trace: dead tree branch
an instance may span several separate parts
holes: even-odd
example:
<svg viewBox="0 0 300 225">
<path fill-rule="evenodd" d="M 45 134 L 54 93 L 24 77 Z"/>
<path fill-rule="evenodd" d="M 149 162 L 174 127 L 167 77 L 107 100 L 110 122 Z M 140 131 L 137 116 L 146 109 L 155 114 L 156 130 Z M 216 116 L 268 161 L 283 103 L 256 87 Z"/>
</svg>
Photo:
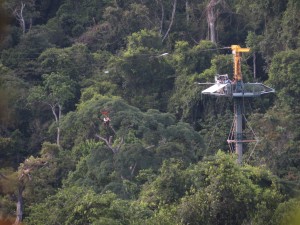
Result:
<svg viewBox="0 0 300 225">
<path fill-rule="evenodd" d="M 163 38 L 162 37 L 162 42 L 164 42 L 164 41 L 168 35 L 170 31 L 174 21 L 176 11 L 177 1 L 178 0 L 174 0 L 172 14 L 170 23 L 168 29 L 165 34 Z"/>
<path fill-rule="evenodd" d="M 22 29 L 22 33 L 25 34 L 26 29 L 25 20 L 23 15 L 23 11 L 26 5 L 25 3 L 21 2 L 21 4 L 20 8 L 16 8 L 13 12 L 13 16 L 14 14 L 19 23 Z"/>
<path fill-rule="evenodd" d="M 122 137 L 120 142 L 118 146 L 116 147 L 115 148 L 112 144 L 112 136 L 110 136 L 108 140 L 105 138 L 97 134 L 95 136 L 101 140 L 105 142 L 106 146 L 110 149 L 111 149 L 114 154 L 118 153 L 120 149 L 124 142 L 124 138 Z"/>
</svg>

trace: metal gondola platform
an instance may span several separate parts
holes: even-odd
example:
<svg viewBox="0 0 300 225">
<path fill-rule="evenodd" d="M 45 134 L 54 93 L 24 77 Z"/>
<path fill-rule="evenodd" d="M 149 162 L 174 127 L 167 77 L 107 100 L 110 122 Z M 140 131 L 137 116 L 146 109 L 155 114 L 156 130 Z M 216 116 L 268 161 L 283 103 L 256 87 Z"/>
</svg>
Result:
<svg viewBox="0 0 300 225">
<path fill-rule="evenodd" d="M 237 91 L 236 84 L 232 84 L 228 83 L 228 84 L 217 83 L 212 86 L 202 91 L 202 94 L 218 96 L 229 97 L 257 97 L 264 94 L 274 93 L 275 91 L 274 89 L 267 86 L 261 83 L 243 83 L 240 91 Z"/>
</svg>

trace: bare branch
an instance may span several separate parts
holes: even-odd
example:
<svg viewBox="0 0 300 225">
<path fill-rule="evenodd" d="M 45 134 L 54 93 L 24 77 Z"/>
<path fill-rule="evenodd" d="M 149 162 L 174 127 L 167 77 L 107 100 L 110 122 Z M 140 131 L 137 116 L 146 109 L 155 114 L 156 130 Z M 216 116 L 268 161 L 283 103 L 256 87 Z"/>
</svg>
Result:
<svg viewBox="0 0 300 225">
<path fill-rule="evenodd" d="M 25 3 L 21 2 L 21 7 L 19 8 L 14 9 L 13 14 L 14 16 L 15 14 L 16 18 L 18 21 L 22 29 L 23 34 L 24 34 L 26 30 L 24 17 L 23 15 L 23 11 L 26 5 Z"/>
<path fill-rule="evenodd" d="M 118 146 L 117 147 L 113 147 L 112 144 L 112 136 L 109 137 L 109 140 L 108 140 L 105 138 L 97 134 L 95 136 L 101 140 L 104 141 L 108 148 L 111 149 L 114 154 L 118 153 L 120 149 L 124 142 L 124 138 L 122 137 L 120 142 Z"/>
<path fill-rule="evenodd" d="M 58 122 L 59 118 L 58 120 L 58 115 L 57 115 L 55 110 L 56 106 L 54 105 L 48 104 L 51 108 L 53 114 L 55 118 L 55 121 Z"/>
<path fill-rule="evenodd" d="M 155 147 L 155 145 L 152 145 L 145 147 L 145 149 L 150 149 Z"/>
<path fill-rule="evenodd" d="M 116 132 L 112 126 L 111 125 L 109 126 L 115 135 L 116 135 Z"/>
<path fill-rule="evenodd" d="M 106 143 L 106 145 L 110 146 L 109 142 L 106 138 L 99 136 L 101 135 L 96 134 L 95 136 Z"/>
<path fill-rule="evenodd" d="M 163 43 L 164 41 L 168 35 L 170 31 L 174 21 L 175 15 L 176 10 L 177 0 L 174 0 L 173 7 L 172 15 L 171 17 L 171 21 L 169 25 L 168 29 L 162 40 Z"/>
<path fill-rule="evenodd" d="M 122 136 L 119 146 L 116 148 L 116 152 L 120 152 L 119 151 L 124 142 L 124 138 Z"/>
<path fill-rule="evenodd" d="M 95 136 L 106 143 L 107 147 L 112 150 L 112 151 L 115 155 L 116 151 L 114 147 L 113 149 L 113 147 L 110 143 L 109 140 L 106 139 L 106 138 L 99 136 L 101 135 L 96 134 Z"/>
<path fill-rule="evenodd" d="M 137 163 L 135 162 L 133 166 L 130 166 L 131 174 L 131 176 L 133 176 Z"/>
</svg>

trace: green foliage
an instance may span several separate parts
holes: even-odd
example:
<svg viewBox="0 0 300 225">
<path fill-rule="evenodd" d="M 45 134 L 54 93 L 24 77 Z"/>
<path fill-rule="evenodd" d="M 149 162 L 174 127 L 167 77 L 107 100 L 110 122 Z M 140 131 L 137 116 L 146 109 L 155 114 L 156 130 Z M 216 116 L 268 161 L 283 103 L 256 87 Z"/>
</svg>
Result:
<svg viewBox="0 0 300 225">
<path fill-rule="evenodd" d="M 17 166 L 17 158 L 23 156 L 26 151 L 26 139 L 28 136 L 24 133 L 28 128 L 27 123 L 28 115 L 28 111 L 25 104 L 26 104 L 25 98 L 27 97 L 27 85 L 22 79 L 18 78 L 13 74 L 11 70 L 1 64 L 0 65 L 0 72 L 1 74 L 0 83 L 0 136 L 0 157 L 1 165 L 6 166 Z"/>
<path fill-rule="evenodd" d="M 253 128 L 259 132 L 257 134 L 261 140 L 255 151 L 253 153 L 250 159 L 254 162 L 261 164 L 265 164 L 276 174 L 285 179 L 289 183 L 293 183 L 292 188 L 288 184 L 283 185 L 289 190 L 287 194 L 294 195 L 295 190 L 292 190 L 298 187 L 298 182 L 300 177 L 298 172 L 299 158 L 298 154 L 299 150 L 299 132 L 297 128 L 297 124 L 299 120 L 299 114 L 290 114 L 290 109 L 286 107 L 274 107 L 264 114 L 254 114 L 251 119 L 251 123 L 253 124 Z M 262 128 L 261 124 L 265 124 Z"/>
<path fill-rule="evenodd" d="M 85 224 L 89 223 L 94 224 L 118 224 L 123 219 L 121 215 L 125 212 L 120 212 L 117 207 L 114 207 L 113 202 L 116 201 L 116 195 L 109 193 L 101 195 L 97 195 L 91 190 L 74 186 L 75 187 L 60 190 L 56 195 L 48 197 L 44 203 L 38 204 L 31 208 L 31 216 L 24 220 L 26 224 L 71 224 Z"/>
<path fill-rule="evenodd" d="M 230 131 L 229 129 L 232 125 L 232 112 L 228 110 L 230 102 L 225 102 L 220 100 L 214 103 L 213 104 L 219 104 L 218 109 L 208 109 L 204 111 L 208 112 L 213 111 L 217 111 L 217 115 L 212 114 L 208 113 L 203 121 L 199 121 L 201 128 L 200 135 L 201 133 L 204 139 L 204 143 L 206 143 L 206 155 L 214 154 L 220 149 L 229 151 L 229 147 L 227 143 L 228 134 Z M 206 102 L 205 105 L 212 104 L 212 102 Z"/>
<path fill-rule="evenodd" d="M 175 46 L 174 62 L 178 73 L 186 72 L 187 74 L 200 73 L 204 71 L 205 69 L 209 68 L 211 64 L 211 60 L 213 57 L 217 52 L 212 49 L 216 49 L 216 45 L 210 41 L 206 41 L 202 40 L 198 45 L 193 46 L 189 46 L 187 42 L 177 42 Z"/>
<path fill-rule="evenodd" d="M 110 105 L 117 107 L 123 108 L 125 111 L 131 108 L 122 101 L 117 97 L 108 97 L 95 94 L 92 98 L 87 101 L 79 103 L 77 107 L 77 111 L 68 113 L 61 121 L 62 133 L 62 145 L 72 148 L 74 144 L 79 144 L 84 141 L 88 139 L 95 138 L 95 135 L 99 130 L 100 127 L 100 132 L 106 132 L 104 126 L 100 126 L 102 125 L 101 111 L 105 110 L 110 109 Z"/>
<path fill-rule="evenodd" d="M 123 51 L 121 56 L 117 58 L 114 58 L 109 62 L 112 67 L 110 80 L 118 85 L 118 89 L 121 90 L 120 95 L 130 104 L 144 110 L 153 108 L 165 111 L 168 98 L 173 87 L 173 75 L 174 71 L 167 58 L 169 56 L 164 56 L 161 47 L 161 43 L 158 32 L 143 30 L 142 31 L 135 33 L 128 37 L 127 49 Z"/>
<path fill-rule="evenodd" d="M 300 5 L 298 1 L 294 0 L 290 0 L 287 4 L 287 8 L 285 12 L 284 13 L 282 20 L 282 24 L 283 32 L 281 36 L 283 42 L 286 43 L 286 48 L 289 49 L 296 49 L 300 47 L 299 35 L 299 25 L 300 23 L 299 18 L 296 13 L 300 10 Z"/>
<path fill-rule="evenodd" d="M 98 132 L 101 134 L 105 135 L 107 131 L 101 123 L 99 119 L 100 115 L 100 111 L 106 110 L 110 111 L 111 124 L 116 131 L 116 136 L 114 140 L 124 137 L 125 142 L 129 144 L 142 143 L 144 147 L 152 146 L 157 147 L 172 142 L 182 145 L 186 152 L 183 152 L 182 155 L 190 160 L 196 160 L 201 154 L 199 150 L 203 145 L 201 136 L 192 129 L 188 124 L 182 123 L 176 124 L 175 119 L 171 114 L 165 113 L 161 113 L 155 110 L 149 110 L 148 112 L 144 113 L 137 109 L 126 104 L 121 100 L 118 99 L 114 100 L 96 95 L 94 98 L 78 106 L 78 111 L 75 113 L 68 114 L 64 119 L 62 123 L 64 130 L 71 132 L 76 130 L 77 136 L 70 132 L 70 136 L 74 141 L 78 138 L 78 142 L 84 137 L 88 138 L 90 137 L 94 138 L 94 135 Z M 69 136 L 69 134 L 64 134 L 65 138 Z"/>
<path fill-rule="evenodd" d="M 170 205 L 166 204 L 162 206 L 160 206 L 160 210 L 153 215 L 152 217 L 148 218 L 144 221 L 144 224 L 151 225 L 155 225 L 153 224 L 160 225 L 169 225 L 178 224 L 182 224 L 182 222 L 176 221 L 175 212 L 176 214 L 176 208 L 174 205 Z"/>
<path fill-rule="evenodd" d="M 13 218 L 14 217 L 15 209 L 15 203 L 11 201 L 10 196 L 6 196 L 2 197 L 1 195 L 0 200 L 0 215 L 1 219 L 0 221 L 1 223 L 3 219 L 4 221 L 9 218 Z M 11 222 L 12 224 L 12 221 Z"/>
<path fill-rule="evenodd" d="M 263 37 L 262 35 L 257 35 L 253 32 L 249 32 L 247 38 L 246 42 L 248 47 L 250 47 L 252 52 L 258 52 L 259 50 L 259 43 L 262 41 Z"/>
<path fill-rule="evenodd" d="M 214 76 L 217 74 L 233 74 L 232 65 L 232 57 L 228 55 L 217 55 L 213 57 L 211 61 L 211 67 L 204 70 L 201 74 L 197 75 L 196 75 L 194 79 L 201 82 L 211 82 L 214 80 Z"/>
<path fill-rule="evenodd" d="M 63 29 L 60 25 L 59 23 L 59 19 L 56 17 L 50 18 L 47 22 L 43 27 L 47 30 L 47 34 L 50 41 L 56 47 L 64 48 L 67 47 L 71 46 L 73 42 L 72 43 L 72 39 L 69 36 L 65 35 L 65 33 Z"/>
<path fill-rule="evenodd" d="M 26 80 L 38 80 L 41 74 L 40 70 L 40 65 L 36 61 L 40 53 L 42 53 L 45 49 L 50 48 L 53 46 L 50 41 L 47 31 L 42 27 L 37 26 L 29 32 L 25 34 L 20 38 L 20 42 L 15 47 L 3 50 L 1 53 L 1 60 L 4 65 L 10 68 L 15 70 L 16 75 Z"/>
<path fill-rule="evenodd" d="M 291 199 L 278 205 L 273 217 L 273 222 L 274 224 L 283 225 L 295 225 L 299 223 L 300 215 L 300 204 L 299 199 Z"/>
<path fill-rule="evenodd" d="M 49 48 L 45 51 L 39 56 L 39 61 L 45 73 L 60 73 L 64 74 L 68 76 L 75 81 L 79 82 L 85 79 L 90 77 L 93 63 L 92 56 L 84 45 L 80 44 L 76 44 L 72 46 L 64 49 L 58 48 Z"/>
<path fill-rule="evenodd" d="M 223 100 L 218 98 L 217 102 L 218 106 L 212 106 L 216 102 L 210 97 L 207 98 L 201 95 L 201 91 L 208 87 L 207 85 L 197 85 L 196 81 L 201 83 L 212 82 L 214 81 L 214 76 L 217 74 L 229 74 L 231 77 L 233 73 L 232 68 L 232 56 L 228 55 L 215 55 L 212 53 L 210 53 L 210 64 L 207 64 L 208 68 L 203 68 L 204 70 L 200 73 L 188 74 L 187 71 L 182 71 L 180 75 L 176 77 L 175 84 L 175 88 L 173 94 L 170 98 L 168 107 L 170 112 L 175 113 L 177 117 L 183 120 L 187 121 L 195 126 L 205 126 L 196 122 L 203 119 L 209 118 L 211 114 L 215 114 L 224 113 L 224 105 L 228 107 L 228 99 Z M 248 67 L 243 63 L 242 65 L 243 74 L 243 78 L 245 82 L 250 80 L 249 71 Z M 187 43 L 178 43 L 178 49 L 184 49 L 188 47 Z M 174 55 L 174 61 L 178 60 L 178 55 Z M 203 54 L 200 49 L 198 54 Z M 216 124 L 208 124 L 212 127 Z M 210 45 L 213 43 L 208 42 L 206 44 Z M 205 54 L 208 54 L 207 51 L 203 50 Z M 206 65 L 202 61 L 201 65 Z M 183 66 L 179 68 L 188 68 Z M 208 49 L 208 53 L 211 49 Z M 203 44 L 204 46 L 205 42 L 201 44 Z M 184 51 L 187 52 L 188 50 Z"/>
<path fill-rule="evenodd" d="M 64 33 L 72 37 L 77 37 L 85 31 L 86 27 L 90 26 L 95 23 L 102 19 L 103 11 L 104 7 L 110 2 L 104 1 L 97 1 L 91 0 L 83 2 L 79 2 L 68 0 L 63 3 L 60 7 L 57 12 L 58 23 L 64 31 Z"/>
<path fill-rule="evenodd" d="M 1 169 L 0 167 L 0 222 L 7 220 L 9 220 L 9 218 L 13 218 L 15 214 L 15 203 L 12 197 L 15 193 L 18 183 L 18 179 L 17 174 L 14 170 L 13 168 L 3 167 L 3 165 Z"/>
<path fill-rule="evenodd" d="M 130 36 L 128 38 L 128 42 L 127 47 L 129 51 L 141 48 L 150 49 L 155 49 L 159 50 L 162 49 L 162 45 L 159 34 L 157 32 L 149 30 L 144 29 L 139 32 L 134 33 Z"/>
<path fill-rule="evenodd" d="M 2 32 L 4 33 L 5 32 L 8 21 L 8 17 L 7 13 L 4 8 L 3 3 L 3 1 L 1 0 L 0 3 L 0 9 L 1 15 L 0 22 L 1 20 L 0 25 L 0 30 L 1 34 Z M 1 35 L 0 40 L 1 41 L 3 40 L 3 36 Z"/>
<path fill-rule="evenodd" d="M 2 165 L 5 166 L 16 166 L 16 163 L 12 160 L 17 158 L 17 156 L 26 154 L 26 151 L 21 147 L 25 145 L 24 140 L 24 138 L 21 132 L 17 129 L 8 134 L 3 135 L 3 137 L 0 137 L 0 143 L 1 151 L 0 155 L 2 159 L 3 160 L 0 160 Z M 10 159 L 10 161 L 6 161 L 3 159 Z"/>
<path fill-rule="evenodd" d="M 4 66 L 0 64 L 1 72 L 3 74 L 0 81 L 0 109 L 1 107 L 0 113 L 1 131 L 5 127 L 9 126 L 14 123 L 14 117 L 15 111 L 14 102 L 20 95 L 22 90 L 16 88 L 21 88 L 21 82 L 17 79 L 9 74 L 8 76 L 5 74 L 9 73 L 5 71 L 5 67 Z"/>
<path fill-rule="evenodd" d="M 33 164 L 41 161 L 46 162 L 46 164 L 32 171 L 30 175 L 32 178 L 26 185 L 24 193 L 24 197 L 28 205 L 26 205 L 27 207 L 30 205 L 35 204 L 42 201 L 47 197 L 54 194 L 57 188 L 61 186 L 62 180 L 66 178 L 68 174 L 70 169 L 73 169 L 74 165 L 74 161 L 70 157 L 68 153 L 61 149 L 59 149 L 57 145 L 45 142 L 43 143 L 39 158 L 34 159 L 30 158 L 26 159 L 26 163 L 28 164 L 29 160 L 33 159 Z"/>
<path fill-rule="evenodd" d="M 115 171 L 117 171 L 123 178 L 132 179 L 136 174 L 139 170 L 150 168 L 155 166 L 155 159 L 154 154 L 153 152 L 148 150 L 141 145 L 143 144 L 138 143 L 134 143 L 132 144 L 127 144 L 122 150 L 115 158 Z"/>
<path fill-rule="evenodd" d="M 116 133 L 111 133 L 113 140 L 112 146 L 118 146 L 121 140 L 124 140 L 122 147 L 117 153 L 111 151 L 104 141 L 102 145 L 90 141 L 80 144 L 76 144 L 76 157 L 78 157 L 78 152 L 82 151 L 82 157 L 77 165 L 77 169 L 71 174 L 66 184 L 67 185 L 74 183 L 79 185 L 90 186 L 98 193 L 104 190 L 110 190 L 121 196 L 127 198 L 131 198 L 137 194 L 138 190 L 133 184 L 127 187 L 128 181 L 132 181 L 139 172 L 139 171 L 151 168 L 158 170 L 163 160 L 171 157 L 179 159 L 183 159 L 185 164 L 196 161 L 203 155 L 202 150 L 203 142 L 201 136 L 191 128 L 188 124 L 182 123 L 176 123 L 172 115 L 154 110 L 150 110 L 144 113 L 137 109 L 126 104 L 119 99 L 113 100 L 99 96 L 80 104 L 76 113 L 68 114 L 64 119 L 62 125 L 63 130 L 68 131 L 76 131 L 76 133 L 64 133 L 64 143 L 70 143 L 65 139 L 69 137 L 77 143 L 81 143 L 83 141 L 82 137 L 93 138 L 96 133 L 106 138 L 108 130 L 101 124 L 99 111 L 107 108 L 110 112 L 111 125 Z"/>
<path fill-rule="evenodd" d="M 207 41 L 209 34 L 207 24 L 210 0 L 205 1 L 145 0 L 87 0 L 83 1 L 69 0 L 11 0 L 2 4 L 11 15 L 11 23 L 5 28 L 6 19 L 0 6 L 0 52 L 0 217 L 14 214 L 15 197 L 18 184 L 25 188 L 23 192 L 25 224 L 239 224 L 276 225 L 290 223 L 299 201 L 295 199 L 288 200 L 299 192 L 299 115 L 298 92 L 299 81 L 299 0 L 252 0 L 218 1 L 219 5 L 215 8 L 217 45 Z M 214 156 L 218 148 L 226 150 L 226 138 L 229 130 L 232 111 L 232 100 L 224 99 L 202 98 L 201 92 L 205 87 L 194 83 L 213 82 L 215 74 L 227 74 L 232 77 L 232 56 L 229 49 L 222 48 L 234 44 L 251 47 L 252 55 L 243 55 L 242 67 L 244 82 L 252 81 L 251 67 L 257 71 L 257 78 L 265 80 L 276 89 L 277 95 L 270 101 L 263 97 L 259 102 L 244 104 L 255 109 L 255 114 L 249 119 L 260 141 L 253 152 L 245 150 L 244 161 L 259 167 L 236 165 L 234 156 L 219 152 Z M 109 111 L 110 126 L 103 125 L 104 111 Z M 57 130 L 57 145 L 46 142 L 53 139 L 53 128 Z M 276 178 L 268 170 L 279 176 L 280 187 Z M 282 198 L 279 188 L 286 198 Z"/>
<path fill-rule="evenodd" d="M 14 193 L 18 183 L 18 179 L 17 174 L 13 169 L 14 168 L 5 167 L 7 168 L 1 168 L 0 173 L 0 192 L 2 196 L 3 194 L 3 199 L 0 200 L 5 201 L 9 202 L 8 196 L 5 196 L 5 195 Z M 0 212 L 6 208 L 4 206 L 1 201 L 1 208 L 2 210 Z"/>
<path fill-rule="evenodd" d="M 96 49 L 108 50 L 109 51 L 114 52 L 124 46 L 127 36 L 135 32 L 137 32 L 143 29 L 148 29 L 155 28 L 149 17 L 149 9 L 145 5 L 137 3 L 131 3 L 127 2 L 129 3 L 126 7 L 122 8 L 116 5 L 110 4 L 106 4 L 110 6 L 100 8 L 99 11 L 103 11 L 102 15 L 98 13 L 93 19 L 95 23 L 84 33 L 79 37 L 79 41 L 86 44 L 91 48 Z M 76 24 L 69 17 L 69 23 L 71 23 L 71 27 Z M 96 23 L 100 20 L 95 19 L 100 16 L 102 17 L 101 23 Z M 100 43 L 99 40 L 103 40 Z"/>
<path fill-rule="evenodd" d="M 272 177 L 270 173 L 261 169 L 248 166 L 243 168 L 237 165 L 234 158 L 230 155 L 218 152 L 215 159 L 202 162 L 190 168 L 189 173 L 193 182 L 191 194 L 183 198 L 178 206 L 178 215 L 183 224 L 197 224 L 201 223 L 210 224 L 241 224 L 252 220 L 251 216 L 256 216 L 256 208 L 260 209 L 260 205 L 266 205 L 265 212 L 269 220 L 272 215 L 269 211 L 273 212 L 282 198 L 279 193 L 276 181 Z"/>
<path fill-rule="evenodd" d="M 297 112 L 299 108 L 299 104 L 297 100 L 299 93 L 299 88 L 298 90 L 299 83 L 299 79 L 300 59 L 300 50 L 291 50 L 289 51 L 284 51 L 277 54 L 273 58 L 269 73 L 269 78 L 268 82 L 275 88 L 278 93 L 278 97 L 281 104 L 287 105 L 295 112 Z"/>
<path fill-rule="evenodd" d="M 186 175 L 183 170 L 184 168 L 183 164 L 178 160 L 170 159 L 172 160 L 165 160 L 161 168 L 159 176 L 157 176 L 155 180 L 150 183 L 146 183 L 143 187 L 139 198 L 142 203 L 147 205 L 150 209 L 157 209 L 161 205 L 170 204 L 175 202 L 179 199 L 185 194 L 186 188 Z"/>
<path fill-rule="evenodd" d="M 52 113 L 54 117 L 57 126 L 59 127 L 59 123 L 61 119 L 62 110 L 75 99 L 75 82 L 65 75 L 60 73 L 53 73 L 43 75 L 43 83 L 42 85 L 31 88 L 30 93 L 27 100 L 30 104 L 35 105 L 39 105 L 40 107 L 47 106 Z"/>
<path fill-rule="evenodd" d="M 175 85 L 175 90 L 170 98 L 170 100 L 168 104 L 168 110 L 173 113 L 175 114 L 178 119 L 183 119 L 186 121 L 190 122 L 194 122 L 195 121 L 195 117 L 194 113 L 197 109 L 199 104 L 199 102 L 201 99 L 201 94 L 198 86 L 194 83 L 192 79 L 187 79 L 187 75 L 182 74 L 176 78 Z"/>
<path fill-rule="evenodd" d="M 91 149 L 91 151 L 88 156 L 82 157 L 76 166 L 76 170 L 70 174 L 68 178 L 65 183 L 65 186 L 73 186 L 75 183 L 79 186 L 84 186 L 92 188 L 99 194 L 109 183 L 113 181 L 114 177 L 114 169 L 112 153 L 108 148 L 104 147 L 100 147 L 95 149 Z"/>
<path fill-rule="evenodd" d="M 109 225 L 114 224 L 141 224 L 145 218 L 149 217 L 152 213 L 144 207 L 133 202 L 118 199 L 116 195 L 110 192 L 106 192 L 100 195 L 99 195 L 87 188 L 74 187 L 61 189 L 54 195 L 49 197 L 43 202 L 30 208 L 30 216 L 25 219 L 26 224 L 88 224 L 88 223 L 96 225 L 105 224 Z"/>
<path fill-rule="evenodd" d="M 28 23 L 29 25 L 29 21 L 38 17 L 39 12 L 35 10 L 36 7 L 35 0 L 27 0 L 23 1 L 17 0 L 14 0 L 10 1 L 6 1 L 4 4 L 5 8 L 16 18 L 16 20 L 20 21 L 21 20 L 20 16 L 24 20 L 26 24 Z M 26 27 L 25 25 L 26 30 L 23 30 L 24 34 L 27 29 L 27 25 Z M 22 6 L 23 4 L 23 8 Z"/>
</svg>

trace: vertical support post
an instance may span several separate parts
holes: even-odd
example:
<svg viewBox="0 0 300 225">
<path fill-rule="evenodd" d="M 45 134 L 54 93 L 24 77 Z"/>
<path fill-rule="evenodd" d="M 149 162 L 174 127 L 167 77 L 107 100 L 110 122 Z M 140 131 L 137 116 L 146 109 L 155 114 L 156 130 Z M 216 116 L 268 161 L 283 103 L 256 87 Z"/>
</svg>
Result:
<svg viewBox="0 0 300 225">
<path fill-rule="evenodd" d="M 234 98 L 234 111 L 235 129 L 235 151 L 238 156 L 237 162 L 240 164 L 242 163 L 243 147 L 243 137 L 242 116 L 242 105 L 241 98 Z"/>
<path fill-rule="evenodd" d="M 237 97 L 235 98 L 234 99 L 234 109 L 235 131 L 235 151 L 238 156 L 237 162 L 240 164 L 242 163 L 243 145 L 243 133 L 242 118 L 243 120 L 242 113 L 242 102 L 241 98 Z M 233 57 L 234 55 L 234 77 L 237 83 L 236 84 L 236 88 L 235 93 L 240 93 L 244 91 L 243 88 L 243 82 L 241 70 L 241 53 L 244 52 L 249 52 L 251 48 L 242 48 L 238 45 L 233 45 L 231 46 Z"/>
</svg>

